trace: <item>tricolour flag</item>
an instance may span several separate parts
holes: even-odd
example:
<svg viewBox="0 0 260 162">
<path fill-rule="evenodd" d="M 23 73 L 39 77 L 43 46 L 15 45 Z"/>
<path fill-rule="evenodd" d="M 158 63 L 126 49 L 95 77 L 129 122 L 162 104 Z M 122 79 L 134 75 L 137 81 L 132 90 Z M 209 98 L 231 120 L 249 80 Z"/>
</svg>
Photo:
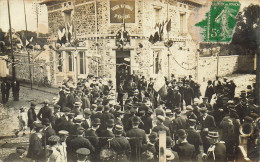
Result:
<svg viewBox="0 0 260 162">
<path fill-rule="evenodd" d="M 167 92 L 165 79 L 163 75 L 159 72 L 157 78 L 156 76 L 156 80 L 153 87 L 156 92 L 158 92 L 158 93 L 162 99 L 165 99 L 167 96 Z"/>
</svg>

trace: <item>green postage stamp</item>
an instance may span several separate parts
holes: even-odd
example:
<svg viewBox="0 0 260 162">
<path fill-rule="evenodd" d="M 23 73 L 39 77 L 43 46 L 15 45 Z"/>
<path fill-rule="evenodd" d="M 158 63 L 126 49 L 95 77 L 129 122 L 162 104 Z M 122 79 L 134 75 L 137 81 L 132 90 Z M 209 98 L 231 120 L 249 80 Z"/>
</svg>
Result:
<svg viewBox="0 0 260 162">
<path fill-rule="evenodd" d="M 233 2 L 217 1 L 213 1 L 209 12 L 206 13 L 206 19 L 205 19 L 195 25 L 204 29 L 202 33 L 203 37 L 203 41 L 208 42 L 230 42 L 232 38 L 234 27 L 235 29 L 236 23 L 236 15 L 238 14 L 240 7 L 240 3 L 238 2 Z"/>
</svg>

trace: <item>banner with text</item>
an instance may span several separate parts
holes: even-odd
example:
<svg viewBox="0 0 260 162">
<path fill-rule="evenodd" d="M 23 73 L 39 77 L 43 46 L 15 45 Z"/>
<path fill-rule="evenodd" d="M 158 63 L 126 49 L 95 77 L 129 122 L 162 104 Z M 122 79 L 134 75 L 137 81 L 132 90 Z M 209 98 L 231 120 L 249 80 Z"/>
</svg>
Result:
<svg viewBox="0 0 260 162">
<path fill-rule="evenodd" d="M 120 0 L 111 0 L 110 3 L 110 23 L 123 23 L 123 15 L 125 19 L 125 23 L 135 23 L 135 1 L 133 0 L 124 0 L 126 1 Z"/>
</svg>

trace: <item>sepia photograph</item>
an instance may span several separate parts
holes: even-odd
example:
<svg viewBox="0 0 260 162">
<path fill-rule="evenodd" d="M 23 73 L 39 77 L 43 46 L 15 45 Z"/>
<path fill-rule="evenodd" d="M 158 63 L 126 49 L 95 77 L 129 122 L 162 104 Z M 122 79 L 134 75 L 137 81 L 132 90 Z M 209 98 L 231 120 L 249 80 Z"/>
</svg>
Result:
<svg viewBox="0 0 260 162">
<path fill-rule="evenodd" d="M 0 0 L 0 156 L 0 162 L 260 162 L 260 107 L 260 0 Z"/>
</svg>

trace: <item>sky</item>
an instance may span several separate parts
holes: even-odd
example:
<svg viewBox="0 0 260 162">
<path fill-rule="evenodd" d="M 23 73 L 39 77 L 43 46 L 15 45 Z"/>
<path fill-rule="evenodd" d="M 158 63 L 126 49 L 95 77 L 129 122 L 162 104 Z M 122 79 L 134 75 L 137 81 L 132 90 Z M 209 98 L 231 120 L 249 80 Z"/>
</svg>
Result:
<svg viewBox="0 0 260 162">
<path fill-rule="evenodd" d="M 11 22 L 12 28 L 16 31 L 25 30 L 25 22 L 24 9 L 23 0 L 13 0 L 9 0 L 10 8 Z M 36 16 L 37 18 L 35 11 L 36 11 L 35 2 L 37 2 L 37 0 L 24 0 L 25 1 L 27 22 L 27 27 L 29 31 L 37 31 L 37 25 Z M 7 32 L 9 28 L 8 9 L 7 0 L 0 0 L 0 27 L 3 31 Z M 47 7 L 43 5 L 40 9 L 40 13 L 38 17 L 39 23 L 39 32 L 43 33 L 47 33 L 48 31 L 48 22 Z"/>
<path fill-rule="evenodd" d="M 25 24 L 24 11 L 23 0 L 9 0 L 10 2 L 10 8 L 11 16 L 12 28 L 14 28 L 16 32 L 17 31 L 21 30 L 25 30 Z M 25 0 L 27 18 L 27 22 L 28 30 L 32 31 L 36 31 L 37 29 L 36 16 L 35 11 L 35 7 L 33 7 L 33 3 L 38 2 L 40 1 L 38 0 Z M 6 32 L 9 28 L 8 13 L 7 4 L 7 0 L 0 0 L 0 28 L 4 29 L 2 30 Z M 47 9 L 46 5 L 41 7 L 41 12 L 39 15 L 39 32 L 43 33 L 47 33 L 48 31 L 48 20 Z M 195 24 L 195 23 L 200 21 L 205 18 L 205 13 L 209 11 L 210 5 L 212 1 L 213 0 L 192 0 L 195 1 L 201 1 L 205 3 L 206 5 L 198 10 L 195 19 L 194 18 L 190 18 L 191 22 L 191 24 Z M 239 1 L 241 4 L 241 10 L 245 7 L 251 4 L 251 3 L 260 5 L 260 0 L 224 0 L 227 1 Z M 197 31 L 197 29 L 194 30 Z"/>
</svg>

